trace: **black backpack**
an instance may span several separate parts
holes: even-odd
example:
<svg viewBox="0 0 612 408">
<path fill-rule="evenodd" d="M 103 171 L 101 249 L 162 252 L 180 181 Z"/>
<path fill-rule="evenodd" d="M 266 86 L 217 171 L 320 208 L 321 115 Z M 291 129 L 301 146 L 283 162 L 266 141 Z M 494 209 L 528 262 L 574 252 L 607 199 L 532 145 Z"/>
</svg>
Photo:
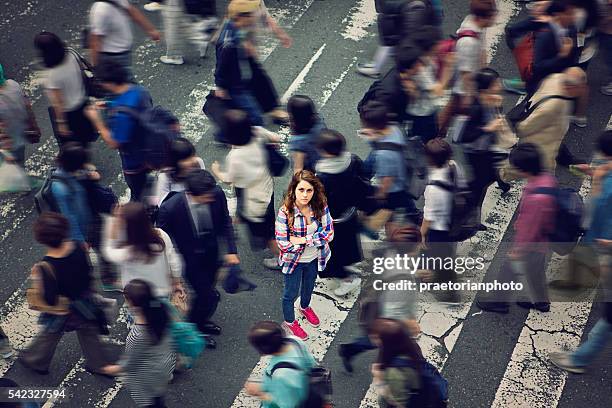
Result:
<svg viewBox="0 0 612 408">
<path fill-rule="evenodd" d="M 559 95 L 551 95 L 543 97 L 539 101 L 532 105 L 531 101 L 532 95 L 527 95 L 522 101 L 511 109 L 506 115 L 507 120 L 509 124 L 515 133 L 517 133 L 517 129 L 519 124 L 525 120 L 541 105 L 545 102 L 552 99 L 573 100 L 573 98 L 571 98 Z"/>
<path fill-rule="evenodd" d="M 477 233 L 480 222 L 479 218 L 479 214 L 476 207 L 471 204 L 471 191 L 458 187 L 458 177 L 455 165 L 450 165 L 450 170 L 451 184 L 440 181 L 430 181 L 428 185 L 437 186 L 452 193 L 453 200 L 451 214 L 451 220 L 449 232 L 449 238 L 454 242 L 460 242 L 472 237 Z"/>
<path fill-rule="evenodd" d="M 306 373 L 309 379 L 309 386 L 306 399 L 300 404 L 298 408 L 321 408 L 325 407 L 326 403 L 330 401 L 333 390 L 332 385 L 331 371 L 324 367 L 316 364 L 310 371 Z M 266 371 L 266 375 L 271 378 L 276 370 L 281 368 L 285 368 L 302 371 L 305 371 L 295 364 L 287 361 L 288 362 L 279 362 L 272 367 L 269 374 Z M 294 345 L 299 351 L 302 357 L 306 358 L 308 352 L 296 341 L 290 338 L 285 339 Z"/>
<path fill-rule="evenodd" d="M 104 97 L 105 93 L 100 84 L 100 81 L 96 77 L 94 68 L 92 64 L 81 54 L 73 48 L 67 46 L 67 51 L 72 54 L 75 58 L 79 66 L 84 87 L 87 95 L 91 97 L 98 98 Z"/>
<path fill-rule="evenodd" d="M 52 186 L 54 182 L 59 182 L 65 184 L 72 192 L 72 188 L 67 179 L 67 178 L 60 175 L 54 174 L 56 169 L 52 168 L 44 180 L 41 187 L 34 195 L 34 201 L 36 209 L 39 214 L 43 212 L 53 212 L 60 213 L 59 206 L 52 191 Z"/>
</svg>

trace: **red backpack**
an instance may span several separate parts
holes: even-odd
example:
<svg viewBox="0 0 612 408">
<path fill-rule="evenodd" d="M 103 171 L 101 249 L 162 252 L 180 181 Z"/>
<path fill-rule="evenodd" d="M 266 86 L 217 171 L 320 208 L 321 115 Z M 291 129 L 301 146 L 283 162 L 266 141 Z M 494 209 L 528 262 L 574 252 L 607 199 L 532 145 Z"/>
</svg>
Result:
<svg viewBox="0 0 612 408">
<path fill-rule="evenodd" d="M 477 32 L 472 30 L 463 30 L 454 35 L 450 36 L 450 38 L 443 40 L 440 44 L 438 48 L 438 53 L 436 57 L 437 75 L 439 79 L 445 61 L 448 54 L 455 52 L 456 46 L 459 39 L 467 37 L 479 39 L 481 35 Z"/>
</svg>

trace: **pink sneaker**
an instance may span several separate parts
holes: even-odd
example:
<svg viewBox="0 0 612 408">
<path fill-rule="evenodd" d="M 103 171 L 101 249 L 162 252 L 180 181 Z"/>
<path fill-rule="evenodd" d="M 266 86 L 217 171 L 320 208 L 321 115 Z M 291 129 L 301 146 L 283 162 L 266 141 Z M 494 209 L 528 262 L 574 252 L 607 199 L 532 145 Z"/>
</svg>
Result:
<svg viewBox="0 0 612 408">
<path fill-rule="evenodd" d="M 309 324 L 314 327 L 318 327 L 320 323 L 320 321 L 318 317 L 314 311 L 311 307 L 307 307 L 306 309 L 300 309 L 301 314 L 305 317 Z"/>
<path fill-rule="evenodd" d="M 308 338 L 308 334 L 304 331 L 297 320 L 296 320 L 291 324 L 290 324 L 286 322 L 283 323 L 283 325 L 287 331 L 302 340 L 306 340 Z"/>
</svg>

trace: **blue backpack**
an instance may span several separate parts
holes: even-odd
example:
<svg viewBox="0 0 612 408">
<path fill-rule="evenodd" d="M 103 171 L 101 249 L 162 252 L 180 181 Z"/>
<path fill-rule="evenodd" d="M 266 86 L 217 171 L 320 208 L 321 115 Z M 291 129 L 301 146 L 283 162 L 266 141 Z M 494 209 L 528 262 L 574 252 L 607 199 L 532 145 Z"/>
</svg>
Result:
<svg viewBox="0 0 612 408">
<path fill-rule="evenodd" d="M 148 91 L 143 88 L 139 88 L 140 95 L 138 107 L 131 107 L 122 105 L 116 107 L 111 110 L 112 114 L 121 112 L 126 114 L 133 118 L 136 123 L 134 131 L 134 140 L 142 150 L 146 167 L 152 170 L 158 170 L 168 165 L 169 153 L 170 146 L 172 142 L 181 136 L 178 126 L 178 119 L 168 110 L 160 106 L 153 106 L 152 99 Z"/>
<path fill-rule="evenodd" d="M 410 400 L 408 406 L 412 407 L 427 408 L 446 408 L 448 401 L 448 382 L 434 366 L 425 360 L 421 362 L 419 367 L 415 361 L 407 358 L 397 357 L 392 361 L 391 367 L 409 367 L 420 373 L 422 386 L 418 393 L 414 394 Z M 407 391 L 412 393 L 412 389 Z"/>
<path fill-rule="evenodd" d="M 542 194 L 554 196 L 557 208 L 555 218 L 555 226 L 549 237 L 553 251 L 560 255 L 567 255 L 574 249 L 580 236 L 584 233 L 582 226 L 582 222 L 584 210 L 584 204 L 582 199 L 576 191 L 568 188 L 548 187 L 541 187 L 534 190 L 533 194 Z"/>
</svg>

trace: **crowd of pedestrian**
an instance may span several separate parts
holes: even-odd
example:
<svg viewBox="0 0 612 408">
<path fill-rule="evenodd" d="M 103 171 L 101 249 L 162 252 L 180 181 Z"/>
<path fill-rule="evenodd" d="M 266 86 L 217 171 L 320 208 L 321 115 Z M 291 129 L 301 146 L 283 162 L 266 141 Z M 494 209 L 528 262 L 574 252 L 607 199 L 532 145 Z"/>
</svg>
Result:
<svg viewBox="0 0 612 408">
<path fill-rule="evenodd" d="M 590 246 L 598 258 L 605 313 L 578 351 L 552 354 L 551 362 L 568 371 L 582 373 L 612 334 L 610 266 L 612 257 L 612 130 L 599 135 L 595 161 L 583 165 L 563 142 L 570 126 L 587 127 L 588 67 L 598 48 L 612 70 L 612 2 L 608 0 L 573 0 L 531 1 L 529 19 L 510 25 L 505 32 L 522 78 L 505 80 L 488 64 L 485 45 L 487 29 L 495 24 L 498 11 L 495 0 L 469 0 L 465 18 L 452 39 L 442 37 L 443 9 L 439 0 L 376 1 L 381 43 L 373 62 L 358 65 L 358 72 L 376 79 L 358 104 L 359 136 L 371 150 L 364 159 L 348 150 L 346 137 L 333 128 L 334 118 L 323 119 L 310 96 L 292 95 L 283 109 L 272 81 L 261 62 L 258 45 L 268 29 L 288 48 L 293 41 L 266 10 L 263 0 L 231 0 L 221 17 L 214 0 L 156 1 L 143 6 L 148 12 L 163 11 L 165 51 L 162 63 L 183 65 L 186 39 L 205 57 L 208 44 L 215 44 L 215 88 L 203 108 L 217 127 L 216 138 L 229 149 L 224 165 L 199 156 L 198 148 L 181 135 L 180 123 L 172 113 L 154 105 L 149 91 L 134 81 L 132 70 L 132 21 L 158 42 L 163 36 L 129 0 L 94 1 L 87 31 L 88 60 L 50 31 L 37 34 L 33 42 L 47 72 L 44 87 L 52 127 L 59 149 L 55 167 L 46 178 L 31 183 L 40 215 L 34 224 L 34 238 L 45 247 L 45 256 L 32 267 L 27 298 L 31 308 L 40 311 L 41 330 L 17 361 L 40 374 L 47 374 L 55 350 L 64 333 L 76 330 L 87 370 L 99 375 L 120 376 L 137 406 L 164 407 L 164 395 L 175 370 L 191 366 L 176 334 L 179 326 L 213 349 L 223 328 L 212 319 L 223 296 L 216 288 L 223 268 L 238 271 L 241 263 L 236 234 L 243 231 L 266 269 L 280 271 L 283 288 L 277 314 L 281 322 L 259 321 L 248 332 L 248 341 L 261 356 L 270 356 L 261 382 L 247 381 L 244 389 L 266 407 L 322 407 L 329 403 L 327 370 L 317 364 L 304 340 L 317 341 L 315 329 L 325 318 L 312 301 L 316 280 L 328 279 L 330 295 L 341 298 L 359 290 L 370 279 L 358 265 L 364 260 L 362 241 L 383 238 L 384 253 L 453 259 L 460 243 L 487 229 L 481 214 L 486 195 L 495 187 L 503 194 L 518 186 L 516 179 L 525 179 L 511 245 L 497 280 L 523 280 L 527 288 L 516 301 L 520 307 L 546 313 L 552 308 L 545 271 L 557 244 Z M 448 397 L 441 391 L 446 380 L 427 362 L 416 341 L 421 331 L 416 316 L 415 293 L 362 293 L 360 319 L 363 331 L 353 342 L 340 345 L 339 353 L 347 371 L 354 371 L 353 358 L 366 350 L 380 351 L 371 373 L 383 407 L 423 407 Z M 3 164 L 25 168 L 25 145 L 40 138 L 39 126 L 23 89 L 0 68 L 0 151 Z M 120 155 L 124 181 L 130 192 L 128 203 L 119 203 L 113 191 L 100 183 L 92 147 L 98 138 Z M 105 354 L 101 336 L 108 334 L 114 303 L 104 292 L 123 292 L 130 327 L 121 359 Z M 554 171 L 561 165 L 592 179 L 592 192 L 584 211 L 570 205 L 580 199 L 577 193 L 561 188 Z M 459 273 L 446 265 L 412 275 L 390 269 L 383 274 L 383 281 L 424 280 L 442 283 L 462 280 Z M 509 292 L 475 301 L 484 312 L 509 312 Z M 267 129 L 273 123 L 289 126 L 288 159 L 278 152 L 281 136 Z M 505 90 L 526 95 L 507 115 L 502 114 Z M 451 289 L 434 295 L 444 303 L 460 303 L 463 293 Z M 290 180 L 280 204 L 273 193 L 287 167 Z M 236 214 L 231 217 L 223 187 L 233 188 L 237 198 Z M 12 354 L 7 335 L 0 329 L 3 358 Z M 612 81 L 600 90 L 611 96 Z M 98 272 L 89 258 L 94 251 Z"/>
</svg>

